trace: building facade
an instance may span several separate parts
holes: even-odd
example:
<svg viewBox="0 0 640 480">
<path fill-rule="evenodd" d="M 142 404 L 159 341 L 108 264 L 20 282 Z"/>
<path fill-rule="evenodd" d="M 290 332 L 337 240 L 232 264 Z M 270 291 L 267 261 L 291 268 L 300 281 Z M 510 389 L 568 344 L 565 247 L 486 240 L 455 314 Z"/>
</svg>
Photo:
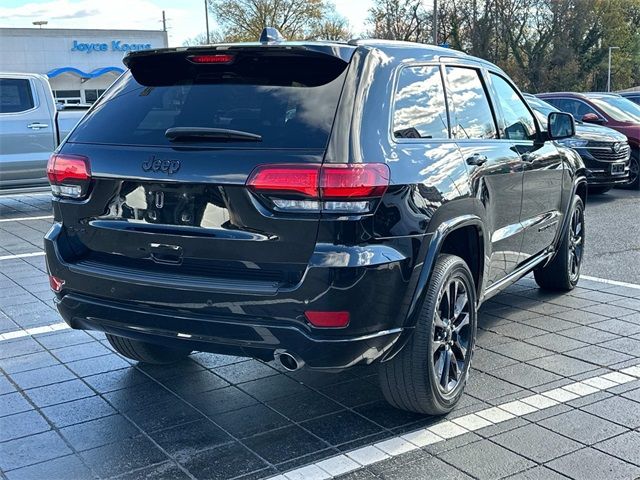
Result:
<svg viewBox="0 0 640 480">
<path fill-rule="evenodd" d="M 61 29 L 35 28 L 0 28 L 0 72 L 23 73 L 40 73 L 48 76 L 54 95 L 59 103 L 93 103 L 104 91 L 125 69 L 122 60 L 126 52 L 157 48 L 168 47 L 167 31 L 137 30 Z"/>
</svg>

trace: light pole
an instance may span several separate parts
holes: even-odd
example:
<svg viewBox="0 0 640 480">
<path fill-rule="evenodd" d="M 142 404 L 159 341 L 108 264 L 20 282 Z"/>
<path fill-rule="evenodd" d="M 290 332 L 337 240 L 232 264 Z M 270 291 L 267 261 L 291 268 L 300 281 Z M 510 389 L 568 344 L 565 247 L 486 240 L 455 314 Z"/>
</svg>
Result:
<svg viewBox="0 0 640 480">
<path fill-rule="evenodd" d="M 206 30 L 206 38 L 207 44 L 210 44 L 209 22 L 208 13 L 208 0 L 204 0 L 205 10 Z"/>
<path fill-rule="evenodd" d="M 47 25 L 48 23 L 49 22 L 45 20 L 42 20 L 38 21 L 33 21 L 32 24 L 39 27 L 41 29 L 43 25 Z"/>
<path fill-rule="evenodd" d="M 614 46 L 610 46 L 608 49 L 608 73 L 607 88 L 607 92 L 611 92 L 611 64 L 612 50 L 617 49 L 621 48 L 620 47 Z"/>
<path fill-rule="evenodd" d="M 437 34 L 438 23 L 437 0 L 434 0 L 433 15 L 433 44 L 437 46 L 438 44 L 438 32 Z"/>
</svg>

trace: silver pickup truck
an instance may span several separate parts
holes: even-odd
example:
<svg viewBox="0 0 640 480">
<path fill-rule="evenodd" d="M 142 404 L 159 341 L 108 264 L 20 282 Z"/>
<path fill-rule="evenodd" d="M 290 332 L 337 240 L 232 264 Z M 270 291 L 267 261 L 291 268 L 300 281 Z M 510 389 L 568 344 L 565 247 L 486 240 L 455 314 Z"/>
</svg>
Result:
<svg viewBox="0 0 640 480">
<path fill-rule="evenodd" d="M 47 183 L 46 170 L 47 161 L 53 151 L 86 112 L 88 106 L 57 107 L 47 77 L 42 75 L 21 73 L 0 73 L 0 189 L 16 188 L 43 185 Z"/>
</svg>

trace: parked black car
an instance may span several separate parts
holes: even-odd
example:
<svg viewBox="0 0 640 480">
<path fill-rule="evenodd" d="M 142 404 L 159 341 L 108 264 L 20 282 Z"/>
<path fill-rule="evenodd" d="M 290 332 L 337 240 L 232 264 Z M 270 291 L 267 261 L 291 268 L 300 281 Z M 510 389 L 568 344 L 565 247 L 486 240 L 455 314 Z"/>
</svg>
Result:
<svg viewBox="0 0 640 480">
<path fill-rule="evenodd" d="M 640 105 L 640 91 L 633 91 L 631 92 L 618 92 L 618 96 L 619 95 L 639 105 Z"/>
<path fill-rule="evenodd" d="M 124 59 L 129 70 L 102 96 L 51 159 L 48 169 L 54 195 L 55 222 L 45 239 L 48 270 L 58 309 L 70 327 L 105 331 L 115 350 L 132 359 L 153 363 L 171 362 L 198 350 L 278 360 L 285 369 L 309 368 L 338 371 L 359 364 L 379 363 L 381 386 L 388 401 L 398 408 L 432 414 L 448 413 L 463 394 L 474 346 L 479 305 L 532 270 L 541 287 L 566 292 L 578 283 L 584 242 L 585 170 L 579 155 L 552 142 L 574 135 L 573 117 L 552 112 L 547 133 L 504 72 L 488 62 L 449 50 L 425 45 L 371 40 L 352 42 L 272 42 L 165 49 L 132 53 Z"/>
<path fill-rule="evenodd" d="M 554 92 L 537 94 L 536 96 L 551 104 L 563 112 L 571 113 L 575 119 L 588 123 L 606 126 L 619 132 L 626 136 L 631 149 L 630 156 L 630 170 L 628 188 L 635 189 L 640 189 L 640 106 L 617 94 L 602 93 Z"/>
<path fill-rule="evenodd" d="M 573 137 L 557 141 L 560 145 L 575 149 L 580 155 L 586 167 L 586 173 L 590 194 L 600 194 L 606 192 L 615 186 L 629 184 L 629 168 L 630 148 L 626 136 L 612 129 L 598 125 L 576 121 L 576 131 Z M 552 105 L 530 94 L 523 94 L 526 100 L 534 111 L 540 123 L 546 128 L 546 119 L 549 113 L 561 111 Z"/>
</svg>

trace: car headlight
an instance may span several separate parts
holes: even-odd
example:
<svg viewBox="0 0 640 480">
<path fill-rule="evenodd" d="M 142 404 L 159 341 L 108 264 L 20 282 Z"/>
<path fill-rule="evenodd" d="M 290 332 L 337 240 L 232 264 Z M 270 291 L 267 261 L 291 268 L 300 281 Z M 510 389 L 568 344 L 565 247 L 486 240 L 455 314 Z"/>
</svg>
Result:
<svg viewBox="0 0 640 480">
<path fill-rule="evenodd" d="M 588 144 L 588 140 L 583 140 L 572 138 L 565 138 L 567 139 L 558 140 L 557 143 L 565 147 L 574 148 L 579 148 L 584 147 Z"/>
</svg>

